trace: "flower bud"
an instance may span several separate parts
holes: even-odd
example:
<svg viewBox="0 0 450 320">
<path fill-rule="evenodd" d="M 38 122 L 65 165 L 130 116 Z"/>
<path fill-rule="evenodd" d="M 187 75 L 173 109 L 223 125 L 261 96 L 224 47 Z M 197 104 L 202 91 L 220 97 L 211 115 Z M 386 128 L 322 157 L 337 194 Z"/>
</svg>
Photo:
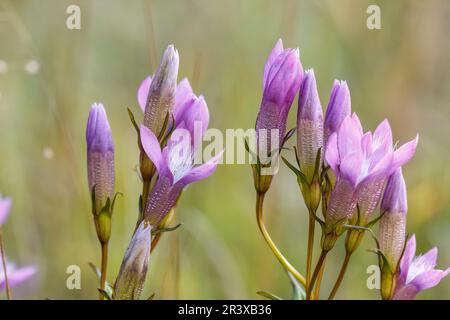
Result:
<svg viewBox="0 0 450 320">
<path fill-rule="evenodd" d="M 348 87 L 346 81 L 341 81 L 335 80 L 333 86 L 331 93 L 330 99 L 327 107 L 324 124 L 324 145 L 326 145 L 331 134 L 338 131 L 342 122 L 346 117 L 350 115 L 351 111 L 351 103 L 350 92 Z"/>
<path fill-rule="evenodd" d="M 270 154 L 282 145 L 286 130 L 287 117 L 295 96 L 300 86 L 302 77 L 303 71 L 299 58 L 299 53 L 298 49 L 287 49 L 283 50 L 283 46 L 281 40 L 279 40 L 269 57 L 265 65 L 263 84 L 263 96 L 256 122 L 256 128 L 258 139 L 258 152 L 265 156 Z M 272 146 L 272 130 L 278 130 L 278 146 Z M 265 132 L 266 139 L 259 139 L 260 131 Z"/>
<path fill-rule="evenodd" d="M 379 235 L 380 249 L 385 256 L 392 272 L 395 272 L 402 254 L 405 242 L 405 236 L 407 208 L 407 200 L 406 185 L 403 177 L 401 168 L 399 168 L 390 176 L 384 193 L 381 205 L 381 212 L 383 215 L 380 221 Z"/>
<path fill-rule="evenodd" d="M 5 223 L 7 218 L 8 218 L 12 202 L 10 198 L 3 198 L 1 194 L 0 195 L 0 227 Z"/>
<path fill-rule="evenodd" d="M 108 198 L 112 199 L 114 192 L 115 179 L 114 162 L 114 145 L 110 127 L 105 110 L 102 104 L 93 104 L 88 119 L 86 132 L 87 150 L 87 159 L 88 179 L 89 189 L 93 196 L 93 210 L 94 214 L 99 214 L 106 203 Z"/>
<path fill-rule="evenodd" d="M 179 63 L 179 58 L 177 50 L 175 49 L 173 45 L 169 45 L 164 53 L 159 66 L 153 78 L 152 79 L 146 104 L 143 124 L 158 136 L 162 128 L 168 112 L 172 110 L 174 103 L 175 94 L 177 83 L 177 79 Z"/>
<path fill-rule="evenodd" d="M 300 164 L 300 169 L 306 177 L 309 183 L 312 181 L 315 169 L 316 159 L 319 150 L 323 145 L 323 113 L 317 89 L 314 71 L 311 69 L 306 71 L 305 76 L 300 91 L 300 95 L 298 101 L 297 126 L 297 147 L 298 157 Z"/>
<path fill-rule="evenodd" d="M 139 299 L 142 292 L 147 272 L 150 255 L 151 243 L 151 226 L 147 221 L 143 220 L 140 224 L 135 232 L 125 253 L 118 276 L 115 283 L 114 290 L 114 294 L 113 298 L 119 300 L 132 300 Z"/>
</svg>

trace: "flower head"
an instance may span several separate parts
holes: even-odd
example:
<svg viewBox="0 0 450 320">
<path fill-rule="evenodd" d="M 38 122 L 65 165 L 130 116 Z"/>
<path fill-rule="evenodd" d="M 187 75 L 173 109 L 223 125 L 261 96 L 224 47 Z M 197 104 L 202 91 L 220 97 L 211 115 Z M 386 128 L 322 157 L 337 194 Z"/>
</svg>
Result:
<svg viewBox="0 0 450 320">
<path fill-rule="evenodd" d="M 312 180 L 315 168 L 316 159 L 318 151 L 323 145 L 323 113 L 317 89 L 314 71 L 312 69 L 305 71 L 305 76 L 302 83 L 298 102 L 297 125 L 297 148 L 300 165 L 302 171 L 310 182 Z"/>
<path fill-rule="evenodd" d="M 177 111 L 179 120 L 177 125 L 165 147 L 161 149 L 161 146 L 155 134 L 143 125 L 140 130 L 141 142 L 144 150 L 155 166 L 158 173 L 158 178 L 154 187 L 149 195 L 144 212 L 145 217 L 153 226 L 157 226 L 175 204 L 184 187 L 195 181 L 203 179 L 211 175 L 215 170 L 222 152 L 202 165 L 196 166 L 194 161 L 199 142 L 208 126 L 209 116 L 207 107 L 203 97 L 195 98 L 193 103 L 186 104 L 183 109 Z"/>
<path fill-rule="evenodd" d="M 379 235 L 380 249 L 386 258 L 392 271 L 396 270 L 404 248 L 406 233 L 407 198 L 406 185 L 403 177 L 401 168 L 398 168 L 391 176 L 388 181 L 384 193 L 381 205 L 381 211 L 383 215 L 380 221 Z"/>
<path fill-rule="evenodd" d="M 438 251 L 436 247 L 433 248 L 423 255 L 415 257 L 416 247 L 416 240 L 414 234 L 409 240 L 407 244 L 402 258 L 400 264 L 400 270 L 398 275 L 395 293 L 392 299 L 399 300 L 412 300 L 421 291 L 435 286 L 450 273 L 450 268 L 443 270 L 435 269 L 436 265 Z"/>
<path fill-rule="evenodd" d="M 23 283 L 27 280 L 37 272 L 37 268 L 34 266 L 30 266 L 19 268 L 16 267 L 15 264 L 9 262 L 6 264 L 7 272 L 8 284 L 12 287 L 19 284 Z M 0 262 L 0 290 L 4 289 L 6 285 L 5 280 L 5 276 L 2 264 Z"/>
<path fill-rule="evenodd" d="M 88 181 L 90 193 L 95 186 L 95 209 L 99 213 L 108 198 L 113 198 L 115 181 L 114 160 L 114 145 L 111 130 L 103 104 L 93 104 L 88 119 L 86 132 L 87 150 Z"/>
<path fill-rule="evenodd" d="M 10 198 L 3 198 L 1 194 L 0 195 L 0 227 L 5 223 L 7 218 L 8 218 L 12 202 Z"/>
<path fill-rule="evenodd" d="M 281 38 L 276 44 L 269 56 L 264 69 L 263 84 L 263 95 L 259 113 L 256 122 L 256 129 L 258 137 L 258 152 L 264 156 L 266 156 L 282 144 L 286 129 L 286 123 L 288 114 L 295 96 L 299 89 L 302 79 L 303 70 L 299 58 L 299 53 L 298 49 L 283 49 Z M 278 130 L 276 137 L 278 146 L 273 146 L 271 140 L 272 130 Z"/>
<path fill-rule="evenodd" d="M 173 45 L 169 45 L 164 53 L 155 75 L 146 79 L 141 87 L 142 90 L 149 88 L 148 89 L 145 101 L 144 116 L 144 125 L 158 135 L 162 128 L 163 124 L 168 112 L 173 109 L 177 80 L 179 61 L 179 56 L 177 51 Z M 145 91 L 138 93 L 138 99 L 141 106 L 144 105 L 144 101 Z"/>
<path fill-rule="evenodd" d="M 118 276 L 115 283 L 114 294 L 114 299 L 123 300 L 131 300 L 138 299 L 142 291 L 149 263 L 151 244 L 151 233 L 152 227 L 148 222 L 142 221 L 135 232 L 125 253 Z"/>
<path fill-rule="evenodd" d="M 403 145 L 395 151 L 393 147 L 391 130 L 387 120 L 383 121 L 377 128 L 373 134 L 370 132 L 364 133 L 358 117 L 355 113 L 344 119 L 338 131 L 329 136 L 325 157 L 327 161 L 337 178 L 336 185 L 331 195 L 326 218 L 333 222 L 350 217 L 360 196 L 365 192 L 389 177 L 395 170 L 409 161 L 413 156 L 417 147 L 418 137 Z M 371 204 L 378 201 L 378 199 L 372 199 Z M 345 188 L 345 196 L 341 194 Z"/>
<path fill-rule="evenodd" d="M 350 92 L 346 81 L 341 81 L 335 80 L 332 89 L 329 101 L 326 112 L 324 126 L 324 141 L 326 146 L 327 141 L 331 134 L 338 131 L 342 122 L 345 118 L 351 114 L 351 101 Z"/>
</svg>

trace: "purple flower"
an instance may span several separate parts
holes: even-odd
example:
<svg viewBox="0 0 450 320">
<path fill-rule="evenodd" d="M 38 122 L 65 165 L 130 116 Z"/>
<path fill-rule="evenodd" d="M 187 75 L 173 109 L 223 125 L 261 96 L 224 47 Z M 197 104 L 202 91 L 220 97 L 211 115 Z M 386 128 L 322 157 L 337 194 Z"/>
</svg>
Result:
<svg viewBox="0 0 450 320">
<path fill-rule="evenodd" d="M 297 142 L 298 156 L 301 170 L 310 182 L 313 177 L 318 150 L 323 147 L 323 113 L 317 89 L 314 71 L 311 69 L 306 71 L 301 88 L 298 102 L 297 125 Z"/>
<path fill-rule="evenodd" d="M 117 278 L 114 287 L 114 299 L 121 300 L 131 300 L 138 299 L 142 291 L 144 284 L 150 258 L 151 240 L 151 233 L 152 227 L 148 222 L 142 221 L 136 230 L 125 253 L 123 261 Z"/>
<path fill-rule="evenodd" d="M 402 169 L 398 168 L 390 177 L 386 186 L 381 205 L 381 212 L 383 215 L 380 221 L 379 236 L 380 249 L 386 258 L 390 268 L 394 272 L 397 268 L 400 259 L 404 248 L 406 233 L 407 197 L 406 186 L 402 173 Z"/>
<path fill-rule="evenodd" d="M 8 218 L 12 202 L 10 198 L 3 198 L 0 193 L 0 227 L 5 223 L 7 218 Z"/>
<path fill-rule="evenodd" d="M 174 102 L 177 80 L 179 61 L 178 53 L 173 45 L 169 45 L 164 53 L 157 70 L 153 78 L 147 78 L 144 82 L 140 89 L 144 90 L 148 87 L 146 99 L 144 101 L 145 91 L 139 90 L 138 95 L 139 105 L 145 105 L 144 112 L 144 125 L 158 135 L 162 128 L 163 124 L 168 112 L 172 110 Z"/>
<path fill-rule="evenodd" d="M 206 178 L 212 174 L 215 170 L 222 152 L 202 165 L 196 166 L 194 162 L 198 147 L 204 132 L 208 126 L 209 116 L 207 107 L 204 98 L 196 98 L 193 104 L 186 105 L 185 109 L 180 110 L 179 121 L 166 146 L 161 151 L 161 146 L 155 134 L 143 125 L 140 130 L 141 140 L 144 151 L 154 164 L 158 173 L 158 178 L 148 198 L 144 212 L 145 219 L 153 226 L 157 226 L 175 204 L 184 187 L 193 182 L 199 180 Z"/>
<path fill-rule="evenodd" d="M 324 126 L 324 144 L 326 145 L 331 134 L 338 131 L 342 122 L 345 118 L 351 114 L 351 101 L 350 92 L 348 87 L 346 81 L 341 81 L 335 80 L 332 89 L 328 105 L 326 111 Z"/>
<path fill-rule="evenodd" d="M 266 156 L 275 149 L 281 147 L 285 134 L 287 117 L 295 96 L 301 84 L 303 71 L 299 58 L 299 53 L 298 49 L 283 49 L 281 38 L 276 44 L 269 56 L 264 69 L 263 86 L 263 95 L 259 113 L 256 122 L 256 129 L 258 137 L 258 151 L 261 156 Z M 272 137 L 272 130 L 278 130 L 277 135 L 277 141 L 278 146 L 272 146 L 271 135 Z"/>
<path fill-rule="evenodd" d="M 114 192 L 115 179 L 114 162 L 114 145 L 110 127 L 105 110 L 102 104 L 95 104 L 94 102 L 90 111 L 86 131 L 87 154 L 88 181 L 90 193 L 95 188 L 95 209 L 98 214 L 105 204 L 108 198 L 112 199 Z"/>
<path fill-rule="evenodd" d="M 377 128 L 373 134 L 370 132 L 364 133 L 358 117 L 354 114 L 344 119 L 338 131 L 330 135 L 326 150 L 325 157 L 327 161 L 337 178 L 335 186 L 331 194 L 326 217 L 327 222 L 333 224 L 351 217 L 359 197 L 364 190 L 376 188 L 373 185 L 378 185 L 382 179 L 386 179 L 398 168 L 410 160 L 415 153 L 418 137 L 402 146 L 397 150 L 393 149 L 391 129 L 386 119 Z"/>
<path fill-rule="evenodd" d="M 11 287 L 22 283 L 29 279 L 33 275 L 37 272 L 37 268 L 34 266 L 29 266 L 20 268 L 16 268 L 16 266 L 12 263 L 6 263 L 8 282 Z M 4 290 L 6 285 L 5 278 L 4 273 L 3 266 L 0 262 L 0 290 Z"/>
<path fill-rule="evenodd" d="M 416 250 L 416 242 L 415 235 L 412 235 L 407 244 L 402 258 L 400 264 L 400 270 L 397 279 L 395 293 L 393 297 L 394 300 L 412 300 L 421 291 L 436 286 L 445 277 L 450 273 L 450 268 L 447 268 L 444 272 L 443 270 L 435 269 L 436 265 L 438 249 L 435 247 L 423 255 L 414 257 Z"/>
</svg>

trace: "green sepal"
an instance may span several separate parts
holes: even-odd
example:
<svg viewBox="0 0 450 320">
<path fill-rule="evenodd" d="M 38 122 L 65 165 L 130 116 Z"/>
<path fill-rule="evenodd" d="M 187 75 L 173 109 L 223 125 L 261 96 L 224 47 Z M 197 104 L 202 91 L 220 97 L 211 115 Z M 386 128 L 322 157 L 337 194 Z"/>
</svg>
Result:
<svg viewBox="0 0 450 320">
<path fill-rule="evenodd" d="M 320 176 L 319 174 L 321 159 L 321 155 L 322 147 L 318 149 L 316 154 L 315 167 L 313 177 L 317 177 Z"/>
<path fill-rule="evenodd" d="M 152 236 L 156 235 L 160 233 L 167 232 L 175 231 L 177 229 L 182 225 L 180 222 L 179 224 L 173 227 L 159 228 L 154 229 L 156 230 L 152 230 Z"/>
<path fill-rule="evenodd" d="M 285 134 L 285 135 L 283 139 L 283 141 L 281 145 L 281 149 L 283 147 L 286 142 L 290 139 L 295 132 L 296 131 L 296 127 L 295 127 L 291 129 Z"/>
<path fill-rule="evenodd" d="M 266 291 L 257 291 L 256 293 L 261 296 L 266 298 L 270 300 L 283 300 L 282 298 L 270 292 Z"/>
<path fill-rule="evenodd" d="M 153 293 L 146 299 L 149 300 L 154 300 L 155 296 L 155 293 Z"/>
<path fill-rule="evenodd" d="M 97 288 L 97 289 L 103 297 L 107 300 L 113 300 L 111 295 L 110 297 L 109 294 L 104 290 L 100 288 Z"/>
<path fill-rule="evenodd" d="M 138 134 L 139 135 L 140 135 L 140 131 L 139 126 L 136 121 L 133 113 L 130 108 L 127 107 L 128 117 L 129 115 L 130 120 L 132 123 L 135 129 Z"/>
</svg>

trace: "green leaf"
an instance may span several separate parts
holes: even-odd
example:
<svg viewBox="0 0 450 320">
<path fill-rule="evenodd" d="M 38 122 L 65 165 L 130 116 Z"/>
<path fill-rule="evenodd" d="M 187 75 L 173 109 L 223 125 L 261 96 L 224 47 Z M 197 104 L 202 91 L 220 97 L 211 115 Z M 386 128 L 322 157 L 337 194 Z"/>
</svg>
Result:
<svg viewBox="0 0 450 320">
<path fill-rule="evenodd" d="M 283 300 L 283 299 L 276 295 L 267 291 L 257 291 L 256 293 L 261 296 L 266 298 L 270 300 Z"/>
<path fill-rule="evenodd" d="M 105 284 L 105 290 L 98 288 L 99 292 L 103 295 L 106 294 L 109 299 L 107 300 L 112 300 L 113 293 L 113 289 L 111 285 L 106 281 Z M 88 262 L 88 264 L 94 272 L 96 274 L 98 281 L 98 285 L 100 288 L 101 277 L 101 273 L 100 269 L 91 262 Z"/>
<path fill-rule="evenodd" d="M 304 300 L 306 299 L 306 295 L 305 291 L 303 287 L 296 279 L 287 269 L 286 271 L 293 289 L 293 293 L 292 300 Z"/>
</svg>

